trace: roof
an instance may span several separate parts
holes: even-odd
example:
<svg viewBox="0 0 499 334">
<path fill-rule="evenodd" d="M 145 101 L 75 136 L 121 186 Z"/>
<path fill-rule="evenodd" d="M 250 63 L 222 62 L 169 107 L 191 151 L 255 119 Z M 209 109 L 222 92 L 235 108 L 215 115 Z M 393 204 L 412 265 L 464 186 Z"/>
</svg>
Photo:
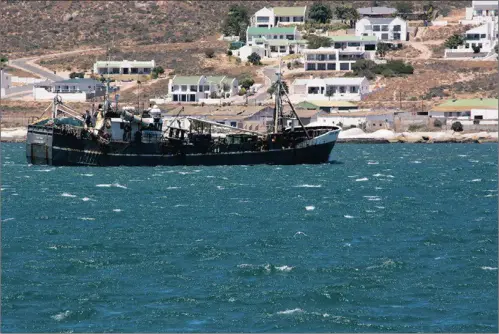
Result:
<svg viewBox="0 0 499 334">
<path fill-rule="evenodd" d="M 225 76 L 207 76 L 206 78 L 207 82 L 216 83 L 220 83 L 224 80 Z"/>
<path fill-rule="evenodd" d="M 274 27 L 270 28 L 262 27 L 248 27 L 247 34 L 250 35 L 258 35 L 279 34 L 294 34 L 296 30 L 296 27 Z"/>
<path fill-rule="evenodd" d="M 307 102 L 317 106 L 318 107 L 348 107 L 355 108 L 358 106 L 355 104 L 347 101 L 327 100 L 318 100 L 316 101 L 307 101 Z"/>
<path fill-rule="evenodd" d="M 317 109 L 295 109 L 296 112 L 300 118 L 310 118 L 320 113 L 321 111 Z M 291 109 L 289 106 L 284 106 L 283 109 L 283 113 L 288 114 L 292 114 L 292 110 Z"/>
<path fill-rule="evenodd" d="M 75 83 L 87 85 L 91 85 L 102 84 L 101 82 L 93 79 L 85 78 L 75 78 L 73 79 L 69 79 L 65 80 L 57 81 L 52 84 L 56 85 L 55 84 L 61 85 L 59 84 L 75 84 Z"/>
<path fill-rule="evenodd" d="M 466 31 L 466 34 L 480 34 L 487 33 L 487 26 L 486 24 L 478 27 L 476 27 Z"/>
<path fill-rule="evenodd" d="M 233 119 L 244 119 L 252 116 L 258 112 L 268 108 L 268 106 L 229 106 L 225 107 L 217 106 L 197 106 L 185 105 L 183 110 L 180 115 L 182 116 L 203 117 L 214 120 Z M 178 106 L 175 106 L 175 108 L 170 109 L 163 115 L 168 116 L 176 116 L 179 112 Z"/>
<path fill-rule="evenodd" d="M 331 36 L 330 39 L 334 42 L 349 42 L 372 41 L 376 42 L 377 40 L 377 36 L 363 36 L 347 35 L 343 35 L 341 36 Z"/>
<path fill-rule="evenodd" d="M 202 76 L 177 76 L 176 74 L 172 80 L 172 84 L 182 84 L 186 85 L 189 84 L 196 85 L 198 84 L 201 77 Z"/>
<path fill-rule="evenodd" d="M 371 24 L 389 24 L 396 18 L 377 18 L 365 17 L 364 19 L 368 20 Z"/>
<path fill-rule="evenodd" d="M 307 101 L 305 101 L 298 103 L 296 106 L 297 109 L 316 109 L 319 107 Z"/>
<path fill-rule="evenodd" d="M 355 110 L 351 111 L 342 111 L 330 113 L 321 113 L 320 116 L 329 118 L 336 117 L 359 117 L 374 116 L 389 115 L 393 115 L 393 112 L 384 111 L 380 112 L 373 111 L 367 110 Z"/>
<path fill-rule="evenodd" d="M 130 65 L 140 67 L 152 67 L 156 66 L 154 60 L 148 61 L 139 61 L 133 60 L 135 61 L 122 60 L 124 61 L 96 61 L 95 64 L 98 67 L 102 66 L 109 67 L 119 67 L 123 65 Z"/>
<path fill-rule="evenodd" d="M 463 111 L 468 111 L 472 109 L 487 109 L 498 110 L 498 99 L 482 99 L 476 98 L 478 99 L 469 99 L 449 100 L 433 108 L 432 111 L 442 112 Z"/>
<path fill-rule="evenodd" d="M 368 80 L 364 77 L 331 77 L 333 78 L 328 78 L 320 79 L 322 78 L 304 79 L 296 79 L 293 83 L 293 85 L 343 85 L 347 86 L 356 85 L 360 85 L 364 80 Z"/>
<path fill-rule="evenodd" d="M 362 8 L 358 8 L 357 10 L 360 15 L 367 15 L 365 16 L 372 15 L 388 15 L 396 13 L 398 11 L 394 8 L 386 7 L 366 7 Z"/>
<path fill-rule="evenodd" d="M 307 7 L 305 6 L 303 7 L 274 7 L 273 10 L 275 16 L 305 16 L 306 11 Z"/>
</svg>

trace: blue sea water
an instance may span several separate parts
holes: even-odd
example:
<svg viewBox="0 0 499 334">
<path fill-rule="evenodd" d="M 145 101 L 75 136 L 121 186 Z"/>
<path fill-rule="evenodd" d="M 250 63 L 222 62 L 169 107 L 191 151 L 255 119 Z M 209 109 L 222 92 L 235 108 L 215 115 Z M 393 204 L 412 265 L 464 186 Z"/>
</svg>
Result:
<svg viewBox="0 0 499 334">
<path fill-rule="evenodd" d="M 338 144 L 334 151 L 336 163 L 328 165 L 200 167 L 112 168 L 30 166 L 25 163 L 24 144 L 2 144 L 1 196 L 2 212 L 2 332 L 298 332 L 302 331 L 323 332 L 498 332 L 497 144 L 373 145 Z"/>
</svg>

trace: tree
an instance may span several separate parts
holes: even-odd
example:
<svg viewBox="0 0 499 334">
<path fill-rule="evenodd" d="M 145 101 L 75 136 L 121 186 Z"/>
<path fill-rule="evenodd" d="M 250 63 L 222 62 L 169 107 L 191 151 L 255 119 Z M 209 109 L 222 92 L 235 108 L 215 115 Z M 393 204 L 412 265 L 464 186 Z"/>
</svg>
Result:
<svg viewBox="0 0 499 334">
<path fill-rule="evenodd" d="M 323 24 L 328 22 L 332 17 L 332 13 L 331 9 L 327 4 L 323 3 L 314 3 L 310 8 L 309 14 L 309 18 L 316 22 L 323 23 Z"/>
<path fill-rule="evenodd" d="M 423 15 L 423 19 L 426 21 L 431 21 L 433 18 L 436 12 L 436 9 L 432 1 L 428 1 L 424 6 L 423 4 L 423 10 L 424 14 Z"/>
<path fill-rule="evenodd" d="M 376 51 L 376 55 L 378 55 L 380 57 L 385 57 L 386 54 L 389 50 L 390 49 L 387 43 L 379 42 L 377 44 Z"/>
<path fill-rule="evenodd" d="M 287 65 L 288 70 L 291 70 L 292 66 L 291 62 L 288 62 Z"/>
<path fill-rule="evenodd" d="M 354 28 L 355 26 L 356 21 L 360 19 L 360 16 L 356 8 L 347 7 L 345 14 L 345 19 L 349 21 L 350 28 Z"/>
<path fill-rule="evenodd" d="M 4 56 L 0 56 L 0 69 L 3 69 L 6 65 L 8 62 L 8 58 Z"/>
<path fill-rule="evenodd" d="M 442 122 L 440 120 L 436 119 L 435 120 L 433 124 L 435 127 L 441 128 L 442 126 Z"/>
<path fill-rule="evenodd" d="M 481 48 L 480 46 L 472 46 L 473 51 L 475 54 L 480 52 Z"/>
<path fill-rule="evenodd" d="M 376 69 L 378 65 L 373 61 L 372 60 L 360 59 L 355 62 L 352 66 L 353 75 L 356 76 L 361 77 L 365 77 L 370 80 L 374 79 L 375 75 Z"/>
<path fill-rule="evenodd" d="M 307 40 L 307 45 L 308 49 L 317 49 L 321 47 L 330 47 L 331 45 L 331 39 L 327 37 L 319 36 L 311 34 L 312 35 L 308 35 L 305 37 Z"/>
<path fill-rule="evenodd" d="M 247 77 L 243 79 L 242 79 L 240 83 L 241 87 L 242 87 L 246 90 L 248 90 L 254 84 L 254 80 L 252 78 L 248 77 Z"/>
<path fill-rule="evenodd" d="M 335 95 L 334 94 L 334 90 L 332 86 L 326 86 L 326 89 L 325 96 L 327 96 L 330 101 L 331 96 Z"/>
<path fill-rule="evenodd" d="M 271 97 L 276 93 L 277 89 L 277 82 L 274 82 L 271 86 L 267 91 Z M 285 81 L 281 81 L 282 86 L 280 91 L 280 95 L 284 95 L 284 92 L 289 93 L 289 88 L 286 82 Z"/>
<path fill-rule="evenodd" d="M 164 73 L 164 69 L 160 66 L 156 66 L 158 67 L 153 68 L 152 72 L 152 76 L 155 80 L 156 79 L 160 76 L 159 75 Z"/>
<path fill-rule="evenodd" d="M 349 7 L 342 5 L 335 7 L 334 13 L 336 18 L 339 19 L 344 23 L 346 19 L 346 14 L 348 10 Z"/>
<path fill-rule="evenodd" d="M 412 2 L 404 1 L 402 2 L 397 2 L 395 6 L 395 7 L 397 10 L 397 15 L 403 18 L 403 19 L 407 19 L 407 18 L 413 11 L 413 6 Z"/>
<path fill-rule="evenodd" d="M 232 56 L 233 54 L 234 53 L 230 50 L 228 50 L 227 53 L 228 56 Z"/>
<path fill-rule="evenodd" d="M 71 72 L 69 75 L 70 79 L 79 78 L 84 78 L 84 72 Z"/>
<path fill-rule="evenodd" d="M 451 129 L 456 132 L 461 132 L 463 131 L 463 127 L 461 123 L 459 121 L 452 123 Z"/>
<path fill-rule="evenodd" d="M 463 45 L 465 40 L 463 36 L 459 34 L 455 34 L 450 37 L 444 42 L 444 46 L 447 48 L 454 49 L 458 47 L 459 45 Z"/>
<path fill-rule="evenodd" d="M 216 52 L 212 49 L 209 49 L 205 50 L 205 56 L 208 58 L 213 58 L 215 53 Z"/>
<path fill-rule="evenodd" d="M 223 22 L 222 31 L 224 35 L 237 36 L 241 36 L 241 30 L 243 27 L 245 32 L 246 28 L 244 28 L 244 23 L 247 27 L 249 24 L 249 16 L 247 11 L 245 7 L 238 5 L 231 5 L 228 12 L 227 16 Z"/>
<path fill-rule="evenodd" d="M 260 65 L 261 63 L 260 64 L 261 57 L 255 52 L 254 52 L 247 57 L 249 62 L 254 65 Z"/>
</svg>

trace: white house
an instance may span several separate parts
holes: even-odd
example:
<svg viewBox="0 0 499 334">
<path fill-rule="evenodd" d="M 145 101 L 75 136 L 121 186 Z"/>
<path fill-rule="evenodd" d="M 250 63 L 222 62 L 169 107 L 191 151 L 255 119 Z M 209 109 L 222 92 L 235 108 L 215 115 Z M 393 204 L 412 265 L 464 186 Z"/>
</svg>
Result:
<svg viewBox="0 0 499 334">
<path fill-rule="evenodd" d="M 57 94 L 61 97 L 63 101 L 75 101 L 84 102 L 94 97 L 105 96 L 105 85 L 99 81 L 92 79 L 87 79 L 75 78 L 56 82 L 35 84 L 33 87 L 33 94 L 34 100 L 52 100 Z"/>
<path fill-rule="evenodd" d="M 1 97 L 5 96 L 7 91 L 11 86 L 11 77 L 8 73 L 3 70 L 1 70 L 0 73 L 0 97 Z"/>
<path fill-rule="evenodd" d="M 372 18 L 364 17 L 356 22 L 355 35 L 360 36 L 376 36 L 378 40 L 385 41 L 408 41 L 408 35 L 407 22 L 400 17 L 390 18 Z"/>
<path fill-rule="evenodd" d="M 266 50 L 267 57 L 277 57 L 290 54 L 300 53 L 306 44 L 306 41 L 300 39 L 300 34 L 296 27 L 274 27 L 270 28 L 254 27 L 247 27 L 247 41 L 246 45 L 251 46 L 260 46 Z"/>
<path fill-rule="evenodd" d="M 132 61 L 124 60 L 122 61 L 98 61 L 94 63 L 93 70 L 94 73 L 100 75 L 107 75 L 105 74 L 114 75 L 147 75 L 151 74 L 153 69 L 155 66 L 155 60 L 147 61 Z"/>
<path fill-rule="evenodd" d="M 478 56 L 485 56 L 493 52 L 495 46 L 498 42 L 498 27 L 497 22 L 490 21 L 480 26 L 468 30 L 464 35 L 465 39 L 464 44 L 455 49 L 445 49 L 445 58 L 473 57 L 477 56 L 474 52 L 474 48 L 479 47 L 481 52 Z"/>
<path fill-rule="evenodd" d="M 302 7 L 279 7 L 267 8 L 265 7 L 256 12 L 251 18 L 250 23 L 252 27 L 262 27 L 269 28 L 282 25 L 295 24 L 303 24 L 306 19 L 306 15 L 307 7 L 306 6 Z"/>
<path fill-rule="evenodd" d="M 499 5 L 497 0 L 491 1 L 472 1 L 472 7 L 467 7 L 466 9 L 465 20 L 461 20 L 460 23 L 464 25 L 470 24 L 477 25 L 482 24 L 488 22 L 494 21 L 498 14 L 499 10 Z"/>
<path fill-rule="evenodd" d="M 349 126 L 361 127 L 365 126 L 368 130 L 388 129 L 393 128 L 394 114 L 389 112 L 374 112 L 370 110 L 354 110 L 356 111 L 347 112 L 343 111 L 330 113 L 323 112 L 317 115 L 316 123 L 311 125 L 334 125 L 344 127 L 351 127 Z"/>
<path fill-rule="evenodd" d="M 236 50 L 232 51 L 234 55 L 238 57 L 243 61 L 247 61 L 249 56 L 253 53 L 254 53 L 258 54 L 261 58 L 265 58 L 269 56 L 267 50 L 268 49 L 264 46 L 258 45 L 246 45 Z"/>
<path fill-rule="evenodd" d="M 208 99 L 213 97 L 220 98 L 222 97 L 227 98 L 238 94 L 238 80 L 234 78 L 230 78 L 225 76 L 180 76 L 176 75 L 169 83 L 168 88 L 168 94 L 173 102 L 198 102 L 203 99 Z"/>
<path fill-rule="evenodd" d="M 293 95 L 298 95 L 302 97 L 306 100 L 333 100 L 356 101 L 360 101 L 365 95 L 369 93 L 369 81 L 364 77 L 335 77 L 322 79 L 318 78 L 312 79 L 298 79 L 294 80 L 290 89 L 290 93 Z"/>
</svg>

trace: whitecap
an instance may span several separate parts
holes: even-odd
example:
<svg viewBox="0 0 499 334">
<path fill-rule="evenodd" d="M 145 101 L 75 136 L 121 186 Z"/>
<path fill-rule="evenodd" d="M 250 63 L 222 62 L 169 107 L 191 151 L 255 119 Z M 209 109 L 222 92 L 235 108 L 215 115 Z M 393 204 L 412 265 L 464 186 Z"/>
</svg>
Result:
<svg viewBox="0 0 499 334">
<path fill-rule="evenodd" d="M 284 272 L 288 272 L 292 270 L 294 268 L 286 265 L 283 266 L 278 267 L 276 266 L 275 268 L 276 270 Z"/>
<path fill-rule="evenodd" d="M 55 246 L 51 246 L 47 248 L 55 250 L 59 249 Z"/>
<path fill-rule="evenodd" d="M 467 157 L 467 155 L 465 155 L 460 154 L 460 155 L 457 156 L 461 157 Z"/>
<path fill-rule="evenodd" d="M 344 243 L 343 246 L 346 247 L 351 247 L 351 244 L 349 243 Z"/>
<path fill-rule="evenodd" d="M 295 237 L 298 235 L 303 235 L 308 237 L 308 235 L 303 232 L 299 231 L 295 233 L 294 236 Z"/>
<path fill-rule="evenodd" d="M 356 218 L 354 216 L 348 215 L 344 215 L 344 218 L 351 219 Z"/>
<path fill-rule="evenodd" d="M 113 186 L 118 188 L 127 189 L 129 189 L 127 187 L 117 183 L 114 183 Z"/>
<path fill-rule="evenodd" d="M 87 197 L 82 198 L 83 201 L 90 201 L 91 199 Z"/>
<path fill-rule="evenodd" d="M 307 206 L 304 208 L 308 211 L 312 211 L 315 210 L 315 206 Z"/>
<path fill-rule="evenodd" d="M 350 178 L 358 177 L 358 175 L 355 175 L 351 176 L 346 176 Z"/>
<path fill-rule="evenodd" d="M 379 209 L 383 209 L 386 207 L 382 206 L 374 206 Z"/>
<path fill-rule="evenodd" d="M 297 313 L 304 313 L 304 311 L 303 310 L 299 308 L 294 308 L 296 309 L 290 309 L 283 311 L 278 311 L 277 314 L 281 314 L 286 315 Z"/>
<path fill-rule="evenodd" d="M 56 168 L 52 169 L 45 169 L 35 170 L 35 172 L 48 172 L 56 170 L 54 169 Z"/>
<path fill-rule="evenodd" d="M 59 313 L 55 315 L 51 316 L 51 318 L 57 321 L 60 321 L 68 317 L 71 313 L 68 309 L 67 311 Z"/>
<path fill-rule="evenodd" d="M 382 199 L 378 196 L 363 196 L 363 197 L 368 199 L 370 201 L 379 201 Z"/>
<path fill-rule="evenodd" d="M 374 213 L 377 211 L 371 210 L 365 210 L 366 213 Z"/>
<path fill-rule="evenodd" d="M 11 221 L 11 220 L 15 220 L 15 218 L 7 218 L 0 221 L 4 222 Z"/>
<path fill-rule="evenodd" d="M 371 175 L 375 177 L 381 177 L 385 175 L 378 173 L 376 174 Z"/>
<path fill-rule="evenodd" d="M 496 267 L 482 266 L 481 269 L 486 270 L 497 270 L 498 268 Z"/>
<path fill-rule="evenodd" d="M 361 178 L 354 180 L 358 182 L 363 181 L 368 181 L 368 178 L 364 177 L 365 178 Z"/>
<path fill-rule="evenodd" d="M 77 219 L 83 220 L 94 221 L 95 219 L 96 218 L 88 217 L 80 217 Z"/>
<path fill-rule="evenodd" d="M 421 161 L 419 161 L 415 160 L 417 161 L 413 161 L 410 163 L 419 164 L 421 163 Z"/>
<path fill-rule="evenodd" d="M 71 197 L 72 198 L 77 196 L 72 194 L 66 193 L 61 194 L 62 197 Z"/>
<path fill-rule="evenodd" d="M 167 187 L 166 189 L 171 190 L 176 189 L 180 189 L 180 187 L 179 187 L 169 186 L 171 187 Z"/>
<path fill-rule="evenodd" d="M 222 186 L 217 186 L 217 189 L 221 190 L 226 189 Z"/>
<path fill-rule="evenodd" d="M 110 187 L 113 185 L 109 184 L 97 184 L 96 187 Z"/>
<path fill-rule="evenodd" d="M 175 207 L 185 207 L 188 205 L 184 204 L 179 204 L 175 205 Z"/>
<path fill-rule="evenodd" d="M 205 177 L 209 178 L 215 178 L 215 176 L 209 175 Z"/>
<path fill-rule="evenodd" d="M 94 176 L 94 174 L 80 174 L 81 176 L 85 176 L 90 177 Z"/>
<path fill-rule="evenodd" d="M 380 163 L 376 161 L 370 161 L 369 160 L 368 165 L 377 165 Z"/>
<path fill-rule="evenodd" d="M 483 179 L 474 179 L 469 182 L 479 182 Z"/>
<path fill-rule="evenodd" d="M 298 185 L 293 187 L 300 188 L 320 188 L 323 186 L 321 185 L 314 185 L 305 184 L 301 185 Z"/>
<path fill-rule="evenodd" d="M 480 161 L 477 160 L 468 160 L 469 162 L 476 163 Z"/>
<path fill-rule="evenodd" d="M 122 212 L 122 210 L 120 209 L 114 209 L 111 211 L 116 212 Z"/>
<path fill-rule="evenodd" d="M 231 297 L 231 299 L 230 297 L 228 301 L 231 302 L 235 302 L 235 298 Z"/>
</svg>

